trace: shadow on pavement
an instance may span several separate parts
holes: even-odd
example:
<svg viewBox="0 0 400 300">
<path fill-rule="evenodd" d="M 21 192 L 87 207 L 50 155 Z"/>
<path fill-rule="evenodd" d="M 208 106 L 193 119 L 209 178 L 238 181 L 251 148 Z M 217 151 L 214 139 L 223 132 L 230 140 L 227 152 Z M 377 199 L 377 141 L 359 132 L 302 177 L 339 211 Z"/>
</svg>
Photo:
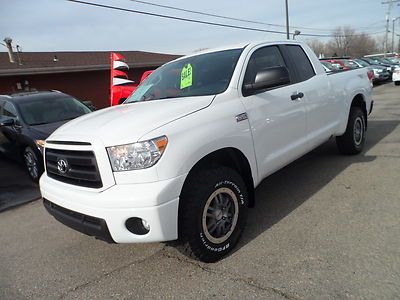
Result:
<svg viewBox="0 0 400 300">
<path fill-rule="evenodd" d="M 351 156 L 342 155 L 338 153 L 334 139 L 331 140 L 289 165 L 265 179 L 256 189 L 256 204 L 255 209 L 250 209 L 249 212 L 247 226 L 241 240 L 236 248 L 236 251 L 251 241 L 277 223 L 309 199 L 349 166 L 356 163 L 367 163 L 376 159 L 376 156 L 364 155 L 367 151 L 392 132 L 400 123 L 400 121 L 377 121 L 371 120 L 368 124 L 367 138 L 364 151 L 361 155 Z"/>
<path fill-rule="evenodd" d="M 0 212 L 41 198 L 41 197 L 38 185 L 31 181 L 27 172 L 21 165 L 0 155 Z"/>
</svg>

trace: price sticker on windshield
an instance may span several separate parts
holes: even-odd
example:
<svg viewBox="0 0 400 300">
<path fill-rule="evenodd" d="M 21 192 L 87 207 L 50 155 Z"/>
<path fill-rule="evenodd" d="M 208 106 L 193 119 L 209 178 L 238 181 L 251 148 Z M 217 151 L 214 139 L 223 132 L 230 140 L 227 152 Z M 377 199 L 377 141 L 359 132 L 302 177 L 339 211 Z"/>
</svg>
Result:
<svg viewBox="0 0 400 300">
<path fill-rule="evenodd" d="M 181 76 L 180 89 L 183 89 L 191 86 L 192 84 L 192 68 L 191 64 L 185 64 L 181 72 Z"/>
</svg>

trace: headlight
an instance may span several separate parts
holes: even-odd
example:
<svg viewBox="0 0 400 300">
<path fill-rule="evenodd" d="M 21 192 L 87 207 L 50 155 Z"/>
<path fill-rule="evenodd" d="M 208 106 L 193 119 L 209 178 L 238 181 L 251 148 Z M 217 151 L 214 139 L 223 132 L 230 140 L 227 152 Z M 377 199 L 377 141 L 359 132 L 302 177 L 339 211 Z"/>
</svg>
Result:
<svg viewBox="0 0 400 300">
<path fill-rule="evenodd" d="M 114 172 L 123 171 L 135 170 L 148 168 L 154 165 L 161 157 L 167 145 L 168 141 L 166 135 L 161 137 L 146 141 L 123 145 L 108 147 L 107 150 L 111 165 Z"/>
<path fill-rule="evenodd" d="M 41 148 L 44 148 L 45 146 L 45 140 L 35 140 L 36 145 Z"/>
</svg>

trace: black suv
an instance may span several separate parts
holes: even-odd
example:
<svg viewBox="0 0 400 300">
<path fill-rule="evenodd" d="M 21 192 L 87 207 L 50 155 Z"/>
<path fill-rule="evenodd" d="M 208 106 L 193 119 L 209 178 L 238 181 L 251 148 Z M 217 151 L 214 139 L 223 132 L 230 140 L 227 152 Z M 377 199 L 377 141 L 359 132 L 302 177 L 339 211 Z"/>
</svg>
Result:
<svg viewBox="0 0 400 300">
<path fill-rule="evenodd" d="M 0 95 L 0 152 L 8 157 L 24 163 L 32 180 L 37 182 L 44 170 L 42 153 L 45 139 L 59 127 L 70 120 L 80 116 L 91 112 L 92 110 L 80 101 L 66 94 L 56 91 L 45 91 L 41 92 L 31 92 L 8 95 Z"/>
</svg>

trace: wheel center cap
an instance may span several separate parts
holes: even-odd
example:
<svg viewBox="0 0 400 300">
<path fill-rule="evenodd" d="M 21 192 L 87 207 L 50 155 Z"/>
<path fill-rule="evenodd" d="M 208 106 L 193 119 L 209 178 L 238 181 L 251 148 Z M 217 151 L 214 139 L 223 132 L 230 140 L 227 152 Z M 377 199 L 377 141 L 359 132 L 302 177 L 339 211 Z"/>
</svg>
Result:
<svg viewBox="0 0 400 300">
<path fill-rule="evenodd" d="M 216 213 L 216 218 L 218 221 L 222 219 L 223 215 L 223 212 L 220 210 L 219 209 Z"/>
</svg>

